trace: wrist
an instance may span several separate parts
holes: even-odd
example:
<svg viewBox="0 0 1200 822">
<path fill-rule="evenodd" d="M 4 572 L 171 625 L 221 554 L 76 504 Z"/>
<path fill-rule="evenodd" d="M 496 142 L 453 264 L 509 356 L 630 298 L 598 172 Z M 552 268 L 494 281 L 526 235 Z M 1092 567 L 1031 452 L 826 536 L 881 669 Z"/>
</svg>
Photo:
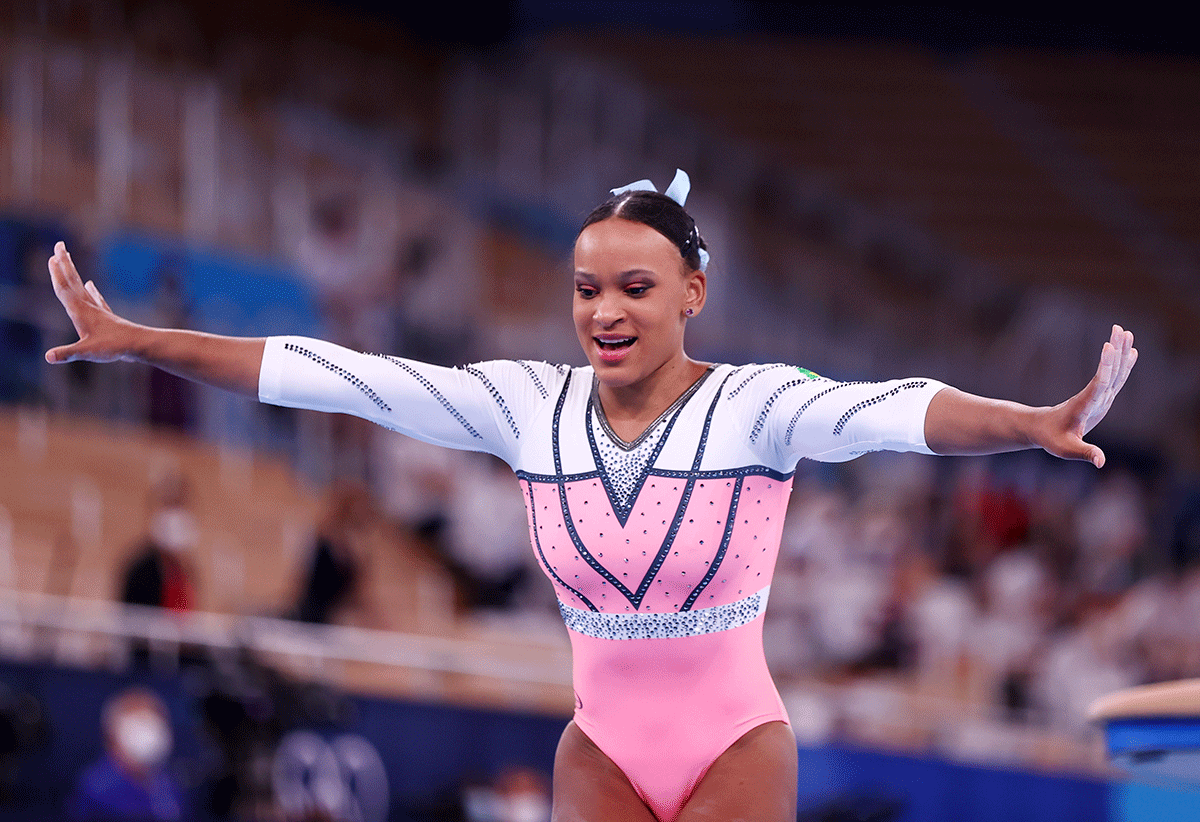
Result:
<svg viewBox="0 0 1200 822">
<path fill-rule="evenodd" d="M 1053 428 L 1052 418 L 1055 408 L 1048 406 L 1023 406 L 1020 416 L 1021 437 L 1028 447 L 1046 449 L 1053 439 L 1051 435 Z"/>
<path fill-rule="evenodd" d="M 161 360 L 161 352 L 164 334 L 164 330 L 127 321 L 122 321 L 120 350 L 124 352 L 119 358 L 123 360 L 151 365 L 157 365 Z"/>
</svg>

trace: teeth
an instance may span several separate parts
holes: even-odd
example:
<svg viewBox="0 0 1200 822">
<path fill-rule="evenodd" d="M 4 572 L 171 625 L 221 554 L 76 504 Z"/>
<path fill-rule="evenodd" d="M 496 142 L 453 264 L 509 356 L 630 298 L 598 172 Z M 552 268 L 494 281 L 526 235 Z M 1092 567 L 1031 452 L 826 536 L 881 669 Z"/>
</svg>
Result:
<svg viewBox="0 0 1200 822">
<path fill-rule="evenodd" d="M 624 338 L 621 338 L 608 340 L 597 338 L 594 339 L 603 347 L 608 348 L 616 347 L 632 343 L 637 338 L 631 337 Z"/>
</svg>

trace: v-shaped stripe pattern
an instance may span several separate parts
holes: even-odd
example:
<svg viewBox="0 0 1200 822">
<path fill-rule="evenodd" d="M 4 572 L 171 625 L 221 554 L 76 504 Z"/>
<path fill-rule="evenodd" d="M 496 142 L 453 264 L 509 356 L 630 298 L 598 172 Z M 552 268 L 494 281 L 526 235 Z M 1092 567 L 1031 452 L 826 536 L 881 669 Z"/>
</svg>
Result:
<svg viewBox="0 0 1200 822">
<path fill-rule="evenodd" d="M 616 591 L 626 598 L 635 609 L 639 608 L 673 545 L 688 506 L 696 480 L 695 474 L 699 471 L 717 403 L 722 396 L 723 382 L 716 392 L 708 409 L 695 454 L 690 474 L 683 484 L 675 511 L 669 520 L 663 518 L 659 524 L 668 526 L 652 561 L 635 589 L 631 588 L 589 551 L 577 528 L 588 514 L 572 512 L 566 479 L 563 475 L 559 437 L 562 410 L 567 392 L 567 385 L 563 389 L 556 406 L 553 428 L 553 449 L 559 496 L 564 524 L 579 556 Z M 620 518 L 613 496 L 606 483 L 605 490 L 613 513 L 618 515 L 617 527 L 627 529 L 632 506 L 624 512 L 624 519 Z M 670 421 L 654 453 L 655 458 L 670 434 L 670 428 L 678 418 L 678 412 Z M 652 474 L 653 462 L 651 458 L 638 484 L 639 490 L 643 487 L 647 477 Z M 602 465 L 593 443 L 593 451 L 598 467 Z M 640 493 L 634 493 L 633 500 L 635 505 Z M 600 467 L 600 476 L 603 481 L 604 469 Z M 646 536 L 649 530 L 647 526 L 642 536 Z M 591 516 L 599 516 L 601 512 L 594 512 Z"/>
<path fill-rule="evenodd" d="M 586 429 L 590 448 L 599 474 L 615 515 L 622 527 L 626 525 L 634 504 L 676 421 L 683 410 L 682 406 L 664 423 L 657 426 L 660 430 L 652 433 L 643 440 L 638 447 L 630 451 L 625 451 L 606 441 L 598 441 L 595 429 L 598 424 L 595 416 L 599 413 L 590 397 L 587 404 L 587 418 Z"/>
</svg>

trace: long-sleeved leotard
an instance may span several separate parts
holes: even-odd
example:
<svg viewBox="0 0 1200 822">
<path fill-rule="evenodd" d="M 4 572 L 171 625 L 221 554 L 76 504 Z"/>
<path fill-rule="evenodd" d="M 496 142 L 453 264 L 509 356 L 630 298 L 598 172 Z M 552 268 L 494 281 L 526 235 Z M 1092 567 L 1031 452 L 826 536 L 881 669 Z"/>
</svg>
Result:
<svg viewBox="0 0 1200 822">
<path fill-rule="evenodd" d="M 576 724 L 622 771 L 660 821 L 673 822 L 711 763 L 744 733 L 765 722 L 789 720 L 766 667 L 761 629 L 795 465 L 802 458 L 839 462 L 876 449 L 929 452 L 922 434 L 926 407 L 943 383 L 923 378 L 877 383 L 840 383 L 788 365 L 713 366 L 635 441 L 623 442 L 608 426 L 596 393 L 593 370 L 520 361 L 494 361 L 450 369 L 393 357 L 361 354 L 306 337 L 269 338 L 260 377 L 260 400 L 279 405 L 352 413 L 427 442 L 496 454 L 514 468 L 525 496 L 533 550 L 555 588 L 572 645 Z"/>
</svg>

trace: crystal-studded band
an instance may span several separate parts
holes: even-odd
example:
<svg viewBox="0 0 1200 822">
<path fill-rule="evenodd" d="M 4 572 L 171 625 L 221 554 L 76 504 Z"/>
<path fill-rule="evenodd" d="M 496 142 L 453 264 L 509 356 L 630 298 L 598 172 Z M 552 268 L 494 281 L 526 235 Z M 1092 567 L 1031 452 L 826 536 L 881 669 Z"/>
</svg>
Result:
<svg viewBox="0 0 1200 822">
<path fill-rule="evenodd" d="M 559 601 L 559 608 L 568 629 L 592 637 L 615 640 L 675 638 L 713 633 L 733 629 L 749 623 L 765 612 L 770 586 L 766 587 L 740 600 L 722 605 L 680 612 L 652 613 L 605 613 L 574 608 Z"/>
</svg>

